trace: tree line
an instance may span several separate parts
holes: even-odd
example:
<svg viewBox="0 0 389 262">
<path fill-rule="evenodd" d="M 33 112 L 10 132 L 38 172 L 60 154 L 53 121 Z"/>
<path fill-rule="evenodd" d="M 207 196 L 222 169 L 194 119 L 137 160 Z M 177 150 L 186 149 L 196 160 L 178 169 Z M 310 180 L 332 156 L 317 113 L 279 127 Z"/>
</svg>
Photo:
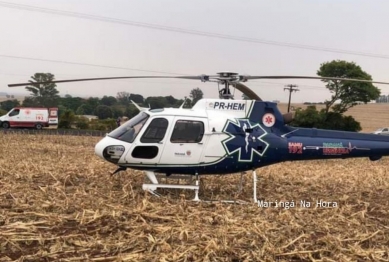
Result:
<svg viewBox="0 0 389 262">
<path fill-rule="evenodd" d="M 0 103 L 0 108 L 5 112 L 17 106 L 50 107 L 58 107 L 60 114 L 59 128 L 70 128 L 74 125 L 78 128 L 88 128 L 100 130 L 111 129 L 115 127 L 115 118 L 124 116 L 130 118 L 138 113 L 137 108 L 130 102 L 131 100 L 143 107 L 157 108 L 172 107 L 179 107 L 184 103 L 184 99 L 177 99 L 172 96 L 152 96 L 145 98 L 140 94 L 135 94 L 127 92 L 120 92 L 115 96 L 93 97 L 85 98 L 68 95 L 60 97 L 55 83 L 43 84 L 33 84 L 37 82 L 49 82 L 55 79 L 52 73 L 37 73 L 32 76 L 31 85 L 25 88 L 32 94 L 21 103 L 15 99 L 5 101 Z M 297 109 L 294 120 L 290 125 L 298 127 L 302 127 L 352 131 L 361 131 L 361 126 L 353 117 L 344 115 L 350 108 L 358 104 L 367 103 L 378 98 L 381 91 L 371 83 L 365 83 L 349 81 L 329 80 L 322 80 L 331 94 L 331 99 L 317 104 L 324 104 L 325 108 L 318 111 L 315 105 L 310 105 L 305 109 Z M 371 76 L 355 63 L 341 60 L 334 60 L 321 64 L 317 72 L 317 76 L 328 77 L 351 78 L 372 80 Z M 191 90 L 183 108 L 191 108 L 199 99 L 203 98 L 203 92 L 199 87 Z M 94 115 L 98 117 L 99 121 L 89 122 L 76 115 Z M 244 94 L 241 99 L 248 99 Z"/>
<path fill-rule="evenodd" d="M 21 103 L 16 99 L 7 100 L 0 103 L 0 109 L 4 111 L 0 113 L 4 114 L 13 108 L 18 106 L 29 107 L 59 107 L 59 128 L 70 128 L 73 126 L 77 128 L 86 129 L 108 130 L 113 129 L 116 125 L 116 119 L 119 117 L 125 117 L 130 118 L 138 114 L 139 110 L 132 104 L 131 100 L 142 107 L 158 108 L 169 107 L 180 107 L 185 101 L 184 108 L 190 108 L 199 100 L 203 98 L 203 91 L 199 88 L 195 88 L 191 90 L 188 97 L 184 99 L 178 99 L 172 96 L 156 96 L 144 97 L 140 94 L 136 94 L 123 91 L 118 93 L 114 96 L 92 97 L 86 98 L 67 95 L 61 97 L 55 83 L 45 84 L 34 84 L 34 82 L 47 82 L 54 81 L 55 77 L 50 73 L 37 73 L 32 76 L 30 81 L 31 85 L 25 88 L 32 94 L 25 98 Z M 87 121 L 82 115 L 90 115 L 97 116 L 99 120 L 93 121 Z"/>
</svg>

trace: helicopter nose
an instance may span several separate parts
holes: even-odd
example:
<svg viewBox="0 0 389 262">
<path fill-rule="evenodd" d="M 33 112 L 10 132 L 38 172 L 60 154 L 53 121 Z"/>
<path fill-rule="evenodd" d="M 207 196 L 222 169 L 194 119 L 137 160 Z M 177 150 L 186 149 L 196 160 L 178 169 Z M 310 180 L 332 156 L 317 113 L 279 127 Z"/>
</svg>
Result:
<svg viewBox="0 0 389 262">
<path fill-rule="evenodd" d="M 95 154 L 101 158 L 115 164 L 118 164 L 120 159 L 124 153 L 125 151 L 125 147 L 122 143 L 117 140 L 110 137 L 106 137 L 102 139 L 95 145 Z"/>
<path fill-rule="evenodd" d="M 95 146 L 95 154 L 99 157 L 103 159 L 104 159 L 103 152 L 104 150 L 107 146 L 106 139 L 104 138 L 100 140 Z"/>
</svg>

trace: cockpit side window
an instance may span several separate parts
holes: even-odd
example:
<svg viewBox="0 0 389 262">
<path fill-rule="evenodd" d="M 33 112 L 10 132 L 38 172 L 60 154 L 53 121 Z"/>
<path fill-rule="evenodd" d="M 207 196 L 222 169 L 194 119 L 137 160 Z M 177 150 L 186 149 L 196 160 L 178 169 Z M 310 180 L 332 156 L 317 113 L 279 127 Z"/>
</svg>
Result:
<svg viewBox="0 0 389 262">
<path fill-rule="evenodd" d="M 130 143 L 132 143 L 135 139 L 148 119 L 149 115 L 143 112 L 141 112 L 136 116 L 126 122 L 121 126 L 109 133 L 108 136 L 117 139 Z"/>
<path fill-rule="evenodd" d="M 168 126 L 168 120 L 164 118 L 156 118 L 151 121 L 151 122 L 144 133 L 140 140 L 141 143 L 157 143 L 163 140 L 164 137 L 166 133 Z"/>
<path fill-rule="evenodd" d="M 182 120 L 178 120 L 175 125 L 171 139 L 172 144 L 173 143 L 197 143 L 201 141 L 203 137 L 204 133 L 204 123 L 200 121 Z"/>
<path fill-rule="evenodd" d="M 10 118 L 12 116 L 14 116 L 19 115 L 20 111 L 20 109 L 14 109 L 13 111 L 9 113 Z"/>
</svg>

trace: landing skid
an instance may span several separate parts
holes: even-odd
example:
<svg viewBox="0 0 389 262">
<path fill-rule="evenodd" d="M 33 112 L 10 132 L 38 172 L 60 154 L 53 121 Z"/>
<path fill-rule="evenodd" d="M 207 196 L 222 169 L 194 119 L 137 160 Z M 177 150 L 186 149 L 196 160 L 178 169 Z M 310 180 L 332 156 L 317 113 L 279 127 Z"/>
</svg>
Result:
<svg viewBox="0 0 389 262">
<path fill-rule="evenodd" d="M 158 180 L 158 178 L 167 178 L 166 176 L 167 175 L 159 174 L 155 174 L 154 172 L 150 171 L 145 171 L 146 175 L 146 176 L 151 183 L 144 183 L 142 187 L 142 189 L 149 192 L 154 195 L 158 197 L 162 196 L 155 191 L 159 188 L 184 189 L 195 190 L 195 196 L 193 200 L 194 201 L 200 201 L 198 194 L 200 188 L 199 184 L 200 180 L 198 175 L 196 175 L 195 181 L 195 185 L 187 184 L 161 184 Z M 183 175 L 170 175 L 168 178 L 173 179 L 178 179 L 178 183 L 180 179 L 188 181 L 189 183 L 193 183 L 193 176 Z"/>
<path fill-rule="evenodd" d="M 200 184 L 200 179 L 198 175 L 193 176 L 185 175 L 171 175 L 167 177 L 165 174 L 156 174 L 152 171 L 145 171 L 145 178 L 150 182 L 142 184 L 142 189 L 149 192 L 153 195 L 157 197 L 163 196 L 155 191 L 159 188 L 181 189 L 194 190 L 195 194 L 193 201 L 212 202 L 237 203 L 246 203 L 245 201 L 227 200 L 222 201 L 218 201 L 200 200 L 199 196 Z M 253 177 L 253 199 L 254 203 L 257 203 L 257 175 L 255 170 L 252 171 Z M 166 183 L 162 184 L 158 181 L 158 178 L 161 179 L 165 178 L 167 181 L 167 178 L 172 179 L 177 179 L 179 183 L 175 184 L 170 184 Z M 243 172 L 241 175 L 238 192 L 242 191 L 243 187 Z M 189 184 L 179 184 L 180 180 L 186 180 Z M 195 183 L 193 186 L 193 181 Z"/>
</svg>

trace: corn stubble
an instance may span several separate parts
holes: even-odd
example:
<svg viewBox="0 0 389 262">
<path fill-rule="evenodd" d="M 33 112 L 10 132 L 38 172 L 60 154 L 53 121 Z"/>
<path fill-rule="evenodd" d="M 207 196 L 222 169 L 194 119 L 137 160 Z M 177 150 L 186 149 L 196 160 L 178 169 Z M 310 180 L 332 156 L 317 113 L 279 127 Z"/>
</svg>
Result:
<svg viewBox="0 0 389 262">
<path fill-rule="evenodd" d="M 0 170 L 0 261 L 327 261 L 389 261 L 389 176 L 387 169 L 389 162 L 387 158 L 374 162 L 364 159 L 298 162 L 279 164 L 259 169 L 258 198 L 267 201 L 295 201 L 296 207 L 287 209 L 280 207 L 265 208 L 253 203 L 246 205 L 215 203 L 195 203 L 190 201 L 194 192 L 165 191 L 166 196 L 159 199 L 146 193 L 141 188 L 144 176 L 140 171 L 129 170 L 113 177 L 108 176 L 114 167 L 94 156 L 93 147 L 100 138 L 9 134 L 1 136 Z M 240 175 L 207 177 L 202 179 L 203 184 L 200 199 L 231 199 L 252 201 L 252 175 L 246 174 L 242 191 L 238 192 Z M 316 208 L 316 200 L 337 201 L 338 208 Z M 313 205 L 307 209 L 299 206 L 301 200 L 310 201 Z"/>
</svg>

